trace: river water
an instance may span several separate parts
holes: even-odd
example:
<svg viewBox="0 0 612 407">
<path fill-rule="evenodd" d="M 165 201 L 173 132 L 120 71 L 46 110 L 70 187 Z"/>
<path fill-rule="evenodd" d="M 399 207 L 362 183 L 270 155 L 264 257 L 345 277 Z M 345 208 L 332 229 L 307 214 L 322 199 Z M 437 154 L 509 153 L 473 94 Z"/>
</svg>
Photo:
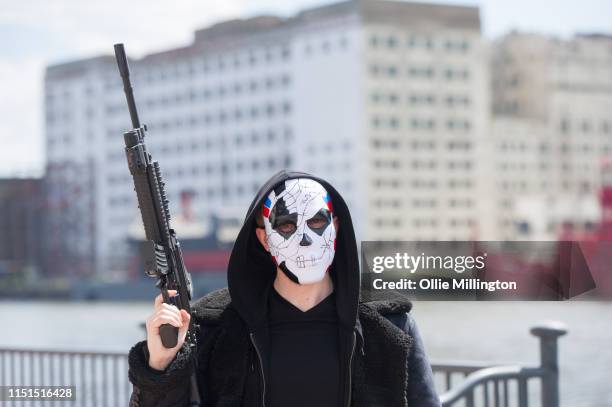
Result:
<svg viewBox="0 0 612 407">
<path fill-rule="evenodd" d="M 561 401 L 562 407 L 612 407 L 612 303 L 577 301 L 559 302 L 419 302 L 414 304 L 413 311 L 430 357 L 434 361 L 463 360 L 493 361 L 537 365 L 539 355 L 537 339 L 529 334 L 529 328 L 544 321 L 563 321 L 570 332 L 559 341 Z M 127 352 L 134 343 L 144 338 L 144 332 L 139 326 L 151 311 L 151 303 L 83 302 L 78 303 L 60 302 L 0 302 L 0 348 L 38 349 Z"/>
</svg>

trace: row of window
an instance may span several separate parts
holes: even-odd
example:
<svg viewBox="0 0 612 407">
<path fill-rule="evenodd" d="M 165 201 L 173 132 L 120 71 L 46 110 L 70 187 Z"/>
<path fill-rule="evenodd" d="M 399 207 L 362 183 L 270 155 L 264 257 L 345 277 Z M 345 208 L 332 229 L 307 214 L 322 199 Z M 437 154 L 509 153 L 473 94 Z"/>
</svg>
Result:
<svg viewBox="0 0 612 407">
<path fill-rule="evenodd" d="M 498 148 L 503 152 L 514 152 L 525 153 L 536 149 L 540 153 L 550 153 L 552 148 L 549 143 L 541 143 L 537 146 L 529 144 L 525 142 L 505 142 L 505 141 L 498 144 Z M 572 144 L 565 142 L 558 145 L 559 151 L 565 154 L 581 152 L 588 153 L 600 151 L 608 152 L 612 150 L 612 145 L 608 143 L 601 145 L 595 145 L 591 143 L 578 143 Z"/>
<path fill-rule="evenodd" d="M 400 227 L 405 221 L 404 219 L 396 218 L 382 218 L 378 217 L 373 219 L 376 227 Z M 442 226 L 440 220 L 435 218 L 421 218 L 412 219 L 412 226 L 416 228 L 435 227 Z M 447 225 L 452 227 L 467 226 L 475 226 L 475 221 L 470 218 L 461 219 L 463 218 L 453 218 L 448 221 Z M 434 238 L 430 239 L 420 239 L 423 240 L 437 240 Z"/>
<path fill-rule="evenodd" d="M 154 155 L 161 154 L 166 155 L 175 153 L 181 155 L 188 152 L 192 153 L 196 153 L 200 151 L 210 151 L 214 150 L 217 155 L 221 149 L 232 149 L 236 147 L 253 147 L 278 143 L 288 144 L 293 140 L 293 131 L 289 128 L 285 128 L 281 130 L 277 130 L 270 128 L 264 131 L 253 131 L 249 133 L 236 133 L 231 135 L 215 137 L 208 137 L 204 136 L 200 139 L 196 139 L 174 142 L 163 139 L 164 143 L 159 143 L 151 142 L 148 147 L 150 152 Z M 125 154 L 117 148 L 107 153 L 106 159 L 110 162 L 116 162 L 125 160 Z M 109 131 L 109 136 L 117 137 L 117 133 Z"/>
<path fill-rule="evenodd" d="M 466 68 L 452 68 L 450 67 L 437 69 L 432 66 L 411 66 L 406 68 L 405 75 L 410 78 L 421 79 L 434 79 L 437 73 L 439 77 L 449 81 L 456 80 L 466 81 L 470 79 L 470 71 Z M 400 76 L 401 68 L 396 65 L 384 65 L 376 63 L 370 64 L 369 71 L 373 77 L 383 77 L 396 78 Z"/>
<path fill-rule="evenodd" d="M 322 40 L 319 44 L 307 43 L 304 46 L 303 51 L 306 56 L 310 56 L 311 55 L 319 50 L 323 53 L 326 54 L 332 51 L 334 46 L 341 50 L 347 48 L 349 43 L 347 37 L 341 37 L 336 40 L 337 46 L 333 40 L 327 39 Z"/>
<path fill-rule="evenodd" d="M 512 152 L 514 151 L 523 153 L 533 149 L 530 145 L 525 142 L 515 142 L 503 141 L 498 144 L 499 149 L 504 152 Z M 541 143 L 539 147 L 539 152 L 545 152 L 549 151 L 550 146 L 546 143 Z"/>
<path fill-rule="evenodd" d="M 289 76 L 285 74 L 275 77 L 268 77 L 260 81 L 253 79 L 241 82 L 236 82 L 232 84 L 223 84 L 213 87 L 208 87 L 200 89 L 193 89 L 183 92 L 178 92 L 173 95 L 162 95 L 155 98 L 151 97 L 144 100 L 144 104 L 148 108 L 175 106 L 183 104 L 191 104 L 201 101 L 222 100 L 227 97 L 238 97 L 246 94 L 250 95 L 254 95 L 261 91 L 268 92 L 279 89 L 286 90 L 290 85 L 291 81 Z"/>
<path fill-rule="evenodd" d="M 571 120 L 566 118 L 561 120 L 559 124 L 559 128 L 560 132 L 565 134 L 569 133 L 573 131 L 579 131 L 583 133 L 595 133 L 598 129 L 601 133 L 608 134 L 612 134 L 612 121 L 608 120 L 603 120 L 598 123 L 594 121 L 586 120 Z"/>
<path fill-rule="evenodd" d="M 114 208 L 114 207 L 121 206 L 125 207 L 126 206 L 133 205 L 135 198 L 132 193 L 129 195 L 125 195 L 113 196 L 108 198 L 108 205 Z"/>
<path fill-rule="evenodd" d="M 396 116 L 381 117 L 376 115 L 371 118 L 371 125 L 373 129 L 381 129 L 385 128 L 387 129 L 396 130 L 400 128 L 400 119 Z M 406 127 L 415 130 L 427 130 L 432 131 L 436 129 L 437 125 L 437 121 L 432 118 L 420 118 L 414 117 L 407 120 Z M 466 132 L 470 130 L 472 126 L 471 121 L 464 119 L 449 119 L 444 122 L 447 131 L 461 131 Z"/>
<path fill-rule="evenodd" d="M 411 94 L 406 96 L 405 104 L 406 103 L 413 106 L 436 106 L 439 98 L 432 94 Z M 440 103 L 441 103 L 448 107 L 467 107 L 471 105 L 471 100 L 469 96 L 457 95 L 448 95 L 444 97 L 440 97 Z M 371 102 L 379 104 L 386 103 L 392 105 L 396 105 L 400 103 L 400 95 L 395 92 L 384 93 L 382 92 L 373 92 L 371 95 Z"/>
<path fill-rule="evenodd" d="M 606 141 L 607 143 L 603 145 L 598 145 L 596 146 L 592 144 L 574 144 L 573 146 L 567 143 L 562 143 L 560 148 L 561 152 L 565 154 L 582 152 L 585 153 L 589 153 L 601 151 L 607 154 L 608 153 L 612 152 L 612 146 L 610 143 L 612 140 L 607 139 Z"/>
<path fill-rule="evenodd" d="M 400 140 L 396 139 L 389 139 L 391 140 L 375 138 L 371 140 L 372 147 L 376 149 L 382 149 L 397 150 L 400 146 Z M 436 149 L 436 140 L 412 140 L 409 147 L 413 150 L 427 150 L 432 151 Z M 472 149 L 472 144 L 470 141 L 452 140 L 446 144 L 447 149 L 453 151 L 468 151 Z"/>
<path fill-rule="evenodd" d="M 538 188 L 542 190 L 546 190 L 551 188 L 553 184 L 549 181 L 542 181 L 538 183 L 532 182 L 530 183 L 524 180 L 506 180 L 499 183 L 499 188 L 506 192 L 521 191 L 525 191 L 529 189 L 534 189 Z M 582 193 L 587 193 L 595 191 L 599 189 L 600 185 L 591 181 L 579 180 L 571 181 L 567 179 L 563 179 L 560 184 L 561 188 L 565 191 L 576 190 Z"/>
<path fill-rule="evenodd" d="M 413 160 L 411 163 L 411 168 L 414 170 L 426 169 L 431 170 L 438 168 L 441 163 L 438 160 L 433 159 L 429 160 Z M 448 161 L 445 166 L 450 170 L 470 170 L 474 167 L 471 161 Z"/>
<path fill-rule="evenodd" d="M 273 129 L 269 129 L 264 132 L 252 132 L 248 134 L 237 133 L 230 136 L 217 138 L 207 138 L 189 143 L 180 143 L 164 144 L 160 147 L 161 153 L 168 153 L 175 152 L 180 154 L 186 151 L 197 152 L 201 150 L 208 151 L 215 149 L 221 149 L 239 147 L 254 147 L 262 145 L 268 145 L 276 143 L 287 143 L 291 142 L 293 138 L 293 134 L 291 130 L 287 128 L 282 133 L 278 132 Z"/>
<path fill-rule="evenodd" d="M 428 50 L 432 50 L 438 47 L 448 52 L 459 52 L 464 53 L 470 50 L 470 42 L 466 39 L 461 39 L 449 38 L 444 40 L 436 41 L 429 35 L 412 34 L 405 37 L 402 37 L 394 35 L 374 35 L 370 36 L 369 43 L 371 48 L 397 49 L 403 47 L 412 49 L 417 48 L 422 48 Z"/>
<path fill-rule="evenodd" d="M 391 188 L 395 189 L 400 188 L 403 180 L 387 177 L 383 178 L 373 178 L 372 185 L 377 188 Z M 454 178 L 446 181 L 446 187 L 453 189 L 456 188 L 473 188 L 473 182 L 471 179 L 463 178 Z M 414 180 L 412 185 L 417 185 L 413 183 L 415 182 L 422 183 L 418 185 L 424 185 L 425 182 L 432 187 L 435 187 L 433 181 L 427 182 L 423 180 Z"/>
<path fill-rule="evenodd" d="M 438 207 L 438 204 L 441 203 L 438 199 L 432 198 L 420 198 L 412 200 L 412 206 L 415 208 L 433 208 Z M 448 200 L 448 206 L 452 208 L 472 208 L 474 205 L 474 201 L 468 198 L 464 199 L 452 199 Z"/>
<path fill-rule="evenodd" d="M 205 189 L 206 196 L 211 197 L 219 197 L 224 200 L 229 198 L 236 197 L 241 198 L 245 195 L 251 196 L 257 192 L 261 186 L 259 183 L 252 183 L 251 185 L 245 184 L 240 184 L 232 185 L 231 187 L 227 185 L 223 185 L 219 188 L 209 187 Z M 226 203 L 225 201 L 222 203 Z"/>
<path fill-rule="evenodd" d="M 200 90 L 194 89 L 181 93 L 177 93 L 171 96 L 166 95 L 156 98 L 147 98 L 142 102 L 148 107 L 176 105 L 185 102 L 194 102 L 200 100 L 210 100 L 216 98 L 222 99 L 227 96 L 239 96 L 245 94 L 256 94 L 260 91 L 270 91 L 278 89 L 285 89 L 290 86 L 291 80 L 288 74 L 273 76 L 269 76 L 260 80 L 252 79 L 230 84 L 223 84 L 213 87 L 208 87 Z M 63 104 L 71 101 L 72 97 L 72 93 L 68 90 L 64 90 L 61 95 Z M 56 96 L 52 93 L 48 92 L 46 95 L 46 101 L 48 105 L 54 103 Z M 92 88 L 88 86 L 84 90 L 86 97 L 90 97 L 93 92 Z M 113 81 L 109 87 L 120 87 L 121 83 L 118 79 Z M 135 82 L 138 88 L 138 83 Z"/>
<path fill-rule="evenodd" d="M 422 198 L 418 199 L 413 199 L 411 203 L 414 208 L 435 208 L 439 206 L 442 202 L 435 198 Z M 474 200 L 467 198 L 465 199 L 449 199 L 447 202 L 448 206 L 452 208 L 472 208 L 474 205 Z"/>
<path fill-rule="evenodd" d="M 352 145 L 350 140 L 345 140 L 340 143 L 337 140 L 336 143 L 329 142 L 322 144 L 312 144 L 308 145 L 306 150 L 309 155 L 322 154 L 328 154 L 334 152 L 336 148 L 343 152 L 348 152 L 352 149 Z"/>
<path fill-rule="evenodd" d="M 244 161 L 238 161 L 231 165 L 225 162 L 218 165 L 210 163 L 203 165 L 196 165 L 174 168 L 164 168 L 162 171 L 162 177 L 177 177 L 207 175 L 205 176 L 227 175 L 254 171 L 263 170 L 273 170 L 279 168 L 287 168 L 291 166 L 292 162 L 291 157 L 287 154 L 274 157 L 268 157 L 264 159 L 256 159 Z M 118 183 L 129 182 L 130 176 L 123 175 L 110 175 L 107 179 L 108 185 L 114 185 Z M 113 198 L 116 202 L 118 198 Z M 121 199 L 126 202 L 125 198 Z"/>
<path fill-rule="evenodd" d="M 211 199 L 218 198 L 222 200 L 226 203 L 226 200 L 234 197 L 243 198 L 245 194 L 250 196 L 256 193 L 259 189 L 261 185 L 256 182 L 251 184 L 234 184 L 230 186 L 226 185 L 223 185 L 219 187 L 208 187 L 204 189 L 204 192 L 207 197 Z M 130 207 L 135 205 L 134 197 L 130 195 L 122 196 L 111 197 L 107 200 L 109 205 L 114 208 L 118 206 L 121 207 Z M 170 200 L 177 201 L 178 199 L 170 196 Z"/>
<path fill-rule="evenodd" d="M 176 176 L 180 177 L 186 175 L 225 175 L 241 173 L 262 170 L 273 170 L 277 168 L 286 168 L 291 166 L 292 161 L 290 155 L 279 155 L 279 156 L 248 160 L 243 161 L 239 160 L 232 164 L 224 162 L 219 165 L 209 164 L 202 166 L 198 166 L 194 165 L 189 168 L 176 168 L 164 172 L 171 176 Z"/>
<path fill-rule="evenodd" d="M 525 171 L 535 169 L 536 165 L 529 165 L 523 162 L 517 163 L 519 162 L 501 162 L 498 166 L 500 170 L 505 171 L 503 172 L 517 170 L 521 171 Z M 545 162 L 540 162 L 538 166 L 539 170 L 547 170 L 551 168 L 550 164 Z"/>
<path fill-rule="evenodd" d="M 205 111 L 198 115 L 194 115 L 183 117 L 177 117 L 172 120 L 161 120 L 148 123 L 149 130 L 154 131 L 160 130 L 165 131 L 190 127 L 217 125 L 225 125 L 233 123 L 238 123 L 244 120 L 249 120 L 281 118 L 285 118 L 291 114 L 292 110 L 292 104 L 288 101 L 273 103 L 272 102 L 262 105 L 255 105 L 240 107 L 238 106 L 233 109 L 221 109 L 215 112 Z"/>
<path fill-rule="evenodd" d="M 50 126 L 58 122 L 62 123 L 66 123 L 71 121 L 73 116 L 71 112 L 67 110 L 59 111 L 54 112 L 52 109 L 47 109 L 45 117 L 46 124 Z"/>
</svg>

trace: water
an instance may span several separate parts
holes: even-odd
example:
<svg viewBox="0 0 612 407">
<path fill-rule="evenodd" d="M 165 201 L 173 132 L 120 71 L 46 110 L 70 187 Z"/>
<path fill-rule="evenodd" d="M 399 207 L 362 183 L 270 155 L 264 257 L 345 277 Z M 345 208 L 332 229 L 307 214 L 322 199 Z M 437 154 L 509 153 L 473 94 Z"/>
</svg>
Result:
<svg viewBox="0 0 612 407">
<path fill-rule="evenodd" d="M 609 375 L 612 364 L 612 303 L 570 301 L 570 302 L 421 302 L 414 304 L 413 313 L 424 338 L 426 348 L 431 359 L 456 359 L 493 361 L 537 365 L 539 358 L 538 340 L 529 333 L 529 328 L 543 321 L 562 321 L 567 325 L 568 334 L 559 339 L 559 349 L 561 405 L 565 407 L 612 407 L 612 380 Z"/>
<path fill-rule="evenodd" d="M 434 360 L 466 360 L 495 361 L 537 365 L 539 356 L 537 339 L 529 334 L 529 328 L 543 321 L 556 320 L 565 322 L 570 332 L 559 341 L 561 399 L 563 407 L 612 407 L 612 380 L 609 375 L 612 364 L 612 303 L 570 301 L 565 302 L 416 302 L 413 311 L 430 358 Z M 18 348 L 64 350 L 127 352 L 132 345 L 144 338 L 144 331 L 139 326 L 152 310 L 152 303 L 103 303 L 21 302 L 0 302 L 0 348 Z"/>
</svg>

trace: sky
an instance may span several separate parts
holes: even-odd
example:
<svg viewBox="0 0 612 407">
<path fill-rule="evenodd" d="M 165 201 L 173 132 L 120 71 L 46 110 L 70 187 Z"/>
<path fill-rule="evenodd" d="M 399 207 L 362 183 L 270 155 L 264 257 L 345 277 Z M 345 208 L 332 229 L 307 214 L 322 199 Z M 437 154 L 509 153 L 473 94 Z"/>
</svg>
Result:
<svg viewBox="0 0 612 407">
<path fill-rule="evenodd" d="M 42 175 L 44 166 L 43 87 L 45 66 L 105 54 L 112 55 L 112 45 L 117 42 L 125 43 L 131 57 L 140 57 L 148 53 L 189 44 L 196 29 L 231 18 L 243 18 L 260 14 L 291 15 L 303 9 L 325 4 L 331 1 L 311 0 L 176 0 L 172 2 L 157 0 L 115 0 L 95 1 L 69 0 L 9 0 L 0 0 L 0 177 Z M 513 29 L 570 38 L 576 32 L 604 32 L 612 35 L 612 0 L 496 0 L 466 1 L 454 0 L 427 2 L 479 6 L 484 36 L 493 39 Z"/>
</svg>

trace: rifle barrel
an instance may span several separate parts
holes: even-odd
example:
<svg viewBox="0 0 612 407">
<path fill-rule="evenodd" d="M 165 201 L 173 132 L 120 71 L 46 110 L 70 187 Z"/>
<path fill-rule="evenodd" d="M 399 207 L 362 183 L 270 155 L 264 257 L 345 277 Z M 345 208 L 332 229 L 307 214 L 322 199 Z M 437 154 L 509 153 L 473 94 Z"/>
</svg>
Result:
<svg viewBox="0 0 612 407">
<path fill-rule="evenodd" d="M 139 128 L 140 124 L 130 79 L 130 75 L 128 61 L 123 43 L 114 44 L 115 55 L 119 70 L 123 83 L 124 90 L 126 97 L 129 111 L 133 127 L 135 128 Z"/>
</svg>

